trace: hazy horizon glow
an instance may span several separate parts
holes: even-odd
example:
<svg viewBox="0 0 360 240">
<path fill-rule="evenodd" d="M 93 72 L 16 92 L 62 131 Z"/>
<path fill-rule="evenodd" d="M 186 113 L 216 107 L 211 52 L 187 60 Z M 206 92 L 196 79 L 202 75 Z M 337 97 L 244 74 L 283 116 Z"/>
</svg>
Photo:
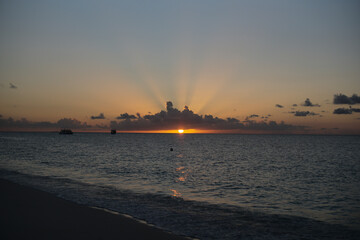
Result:
<svg viewBox="0 0 360 240">
<path fill-rule="evenodd" d="M 360 92 L 360 27 L 360 2 L 327 0 L 290 2 L 282 0 L 258 1 L 90 1 L 20 1 L 1 1 L 0 9 L 0 131 L 29 130 L 40 131 L 57 129 L 56 123 L 62 119 L 75 119 L 81 123 L 76 129 L 83 131 L 102 131 L 114 121 L 121 122 L 120 114 L 141 115 L 151 115 L 166 109 L 166 102 L 171 101 L 181 112 L 186 105 L 198 116 L 211 115 L 222 119 L 233 118 L 243 123 L 247 121 L 284 123 L 293 126 L 306 126 L 306 130 L 292 129 L 293 133 L 360 134 L 360 111 L 349 110 L 349 104 L 333 104 L 334 95 L 342 93 L 349 97 Z M 178 127 L 171 129 L 130 129 L 129 131 L 177 131 Z M 260 131 L 242 129 L 241 132 L 258 133 L 273 133 L 269 129 Z M 231 131 L 224 129 L 206 129 L 199 127 L 195 131 Z M 308 97 L 315 106 L 302 106 Z M 20 122 L 11 126 L 9 118 Z M 360 108 L 357 102 L 350 106 L 355 109 Z M 99 117 L 101 112 L 105 118 Z"/>
</svg>

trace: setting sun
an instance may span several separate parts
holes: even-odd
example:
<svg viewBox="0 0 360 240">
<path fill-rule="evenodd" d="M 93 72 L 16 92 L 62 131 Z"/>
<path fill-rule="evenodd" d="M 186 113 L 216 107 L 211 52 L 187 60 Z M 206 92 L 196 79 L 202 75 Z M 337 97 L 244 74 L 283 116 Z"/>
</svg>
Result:
<svg viewBox="0 0 360 240">
<path fill-rule="evenodd" d="M 179 129 L 178 132 L 179 133 L 184 133 L 184 130 L 183 129 Z"/>
</svg>

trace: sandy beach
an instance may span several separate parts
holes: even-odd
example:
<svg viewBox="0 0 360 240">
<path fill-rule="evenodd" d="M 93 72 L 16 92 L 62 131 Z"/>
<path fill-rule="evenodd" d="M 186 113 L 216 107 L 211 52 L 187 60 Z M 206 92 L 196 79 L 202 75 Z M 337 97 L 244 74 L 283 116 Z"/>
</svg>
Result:
<svg viewBox="0 0 360 240">
<path fill-rule="evenodd" d="M 189 239 L 187 238 L 174 235 L 157 228 L 146 225 L 127 217 L 106 212 L 102 210 L 92 208 L 76 204 L 57 197 L 51 194 L 0 179 L 1 198 L 0 199 L 0 222 L 1 226 L 0 239 L 94 239 L 98 240 L 103 239 Z"/>
</svg>

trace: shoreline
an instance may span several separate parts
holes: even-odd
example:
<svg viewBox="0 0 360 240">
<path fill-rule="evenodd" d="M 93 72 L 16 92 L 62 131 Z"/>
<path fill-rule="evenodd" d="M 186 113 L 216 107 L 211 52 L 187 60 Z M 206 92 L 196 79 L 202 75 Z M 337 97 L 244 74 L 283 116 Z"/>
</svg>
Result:
<svg viewBox="0 0 360 240">
<path fill-rule="evenodd" d="M 1 226 L 0 239 L 72 239 L 140 239 L 170 239 L 179 240 L 192 239 L 187 237 L 174 235 L 163 230 L 149 225 L 133 218 L 117 213 L 94 207 L 81 205 L 59 198 L 52 194 L 8 181 L 0 178 L 0 188 L 1 192 L 0 205 L 0 222 Z"/>
</svg>

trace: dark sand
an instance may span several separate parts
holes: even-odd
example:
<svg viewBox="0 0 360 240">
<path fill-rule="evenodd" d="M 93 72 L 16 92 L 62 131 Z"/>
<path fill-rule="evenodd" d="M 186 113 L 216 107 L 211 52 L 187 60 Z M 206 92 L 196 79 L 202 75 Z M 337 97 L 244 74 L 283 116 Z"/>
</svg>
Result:
<svg viewBox="0 0 360 240">
<path fill-rule="evenodd" d="M 86 240 L 94 239 L 98 240 L 103 239 L 183 239 L 187 238 L 177 236 L 139 222 L 133 219 L 80 205 L 67 201 L 45 192 L 16 184 L 0 179 L 0 239 L 88 239 Z"/>
</svg>

